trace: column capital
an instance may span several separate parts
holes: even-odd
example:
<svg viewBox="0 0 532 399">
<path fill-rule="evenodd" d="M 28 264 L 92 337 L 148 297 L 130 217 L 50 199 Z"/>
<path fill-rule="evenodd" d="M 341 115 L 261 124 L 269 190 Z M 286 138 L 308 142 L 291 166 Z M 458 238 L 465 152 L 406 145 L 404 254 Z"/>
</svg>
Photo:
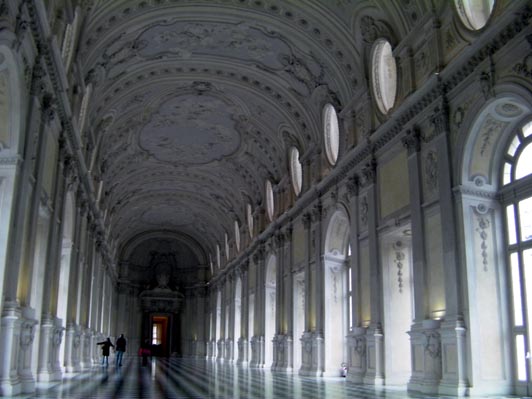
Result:
<svg viewBox="0 0 532 399">
<path fill-rule="evenodd" d="M 365 187 L 376 183 L 376 173 L 377 161 L 373 155 L 371 158 L 365 165 L 362 169 L 359 174 L 359 183 L 361 187 Z"/>
<path fill-rule="evenodd" d="M 304 228 L 308 230 L 310 228 L 312 221 L 312 216 L 310 212 L 307 212 L 302 215 L 302 220 Z"/>
</svg>

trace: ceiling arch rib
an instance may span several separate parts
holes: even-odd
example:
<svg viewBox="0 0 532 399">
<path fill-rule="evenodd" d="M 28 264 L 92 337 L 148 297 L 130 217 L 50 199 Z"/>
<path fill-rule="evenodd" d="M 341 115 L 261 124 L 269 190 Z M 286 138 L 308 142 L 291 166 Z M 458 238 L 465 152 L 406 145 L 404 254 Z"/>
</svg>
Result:
<svg viewBox="0 0 532 399">
<path fill-rule="evenodd" d="M 97 3 L 89 13 L 80 47 L 84 76 L 93 86 L 93 101 L 89 112 L 98 145 L 92 172 L 103 180 L 104 193 L 102 203 L 109 211 L 112 235 L 119 244 L 147 231 L 171 230 L 189 235 L 208 248 L 221 241 L 225 231 L 232 231 L 234 220 L 245 221 L 242 203 L 262 204 L 264 194 L 264 180 L 278 182 L 285 178 L 288 170 L 286 132 L 302 145 L 302 154 L 321 141 L 320 116 L 324 100 L 339 105 L 352 94 L 357 67 L 343 55 L 353 52 L 339 50 L 331 21 L 337 17 L 327 14 L 327 25 L 320 26 L 321 7 L 306 8 L 304 2 L 298 7 L 281 2 L 270 2 L 262 8 L 241 1 L 183 3 L 161 0 L 157 1 L 122 1 Z M 287 20 L 296 18 L 297 23 L 287 24 Z"/>
</svg>

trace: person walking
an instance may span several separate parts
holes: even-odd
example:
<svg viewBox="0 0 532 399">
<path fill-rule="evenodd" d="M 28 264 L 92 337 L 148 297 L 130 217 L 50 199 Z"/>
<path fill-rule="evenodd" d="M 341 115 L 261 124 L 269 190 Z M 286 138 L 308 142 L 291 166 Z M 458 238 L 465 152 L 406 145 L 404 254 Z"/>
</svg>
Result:
<svg viewBox="0 0 532 399">
<path fill-rule="evenodd" d="M 98 342 L 97 345 L 102 345 L 102 367 L 104 364 L 108 366 L 108 358 L 110 353 L 110 349 L 111 347 L 115 348 L 111 341 L 109 337 L 108 337 L 106 341 Z"/>
<path fill-rule="evenodd" d="M 119 338 L 116 341 L 115 345 L 116 345 L 115 349 L 116 353 L 116 364 L 117 368 L 122 366 L 122 361 L 123 355 L 126 350 L 126 340 L 124 336 L 124 334 L 121 334 Z"/>
<path fill-rule="evenodd" d="M 145 339 L 141 345 L 140 349 L 139 350 L 139 354 L 142 358 L 142 366 L 147 366 L 148 362 L 148 356 L 151 356 L 151 346 L 148 339 Z"/>
</svg>

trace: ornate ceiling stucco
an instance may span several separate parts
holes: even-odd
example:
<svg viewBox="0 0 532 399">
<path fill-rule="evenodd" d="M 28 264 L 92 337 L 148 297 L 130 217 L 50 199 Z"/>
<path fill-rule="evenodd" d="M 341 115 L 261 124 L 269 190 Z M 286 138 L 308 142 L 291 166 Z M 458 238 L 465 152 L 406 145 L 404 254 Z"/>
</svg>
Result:
<svg viewBox="0 0 532 399">
<path fill-rule="evenodd" d="M 93 89 L 88 112 L 95 151 L 93 171 L 103 181 L 102 202 L 111 225 L 111 235 L 121 247 L 131 238 L 150 231 L 174 231 L 195 238 L 208 254 L 222 242 L 225 232 L 233 232 L 235 219 L 245 226 L 245 208 L 248 201 L 255 207 L 263 203 L 265 179 L 270 179 L 275 184 L 288 174 L 288 134 L 297 145 L 301 155 L 321 144 L 321 108 L 326 101 L 340 107 L 350 100 L 357 83 L 362 78 L 347 10 L 352 10 L 359 2 L 343 1 L 245 1 L 239 0 L 205 1 L 155 0 L 147 1 L 90 1 L 78 48 L 86 85 L 92 84 Z"/>
</svg>

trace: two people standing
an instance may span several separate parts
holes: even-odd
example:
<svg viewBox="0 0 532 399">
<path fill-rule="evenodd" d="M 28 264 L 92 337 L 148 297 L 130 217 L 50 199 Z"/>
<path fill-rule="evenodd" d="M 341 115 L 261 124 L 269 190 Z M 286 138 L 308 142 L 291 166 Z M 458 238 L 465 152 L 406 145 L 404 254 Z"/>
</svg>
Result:
<svg viewBox="0 0 532 399">
<path fill-rule="evenodd" d="M 116 366 L 118 367 L 122 366 L 122 361 L 123 355 L 126 350 L 126 339 L 122 333 L 116 341 L 116 346 L 112 344 L 112 343 L 109 337 L 105 340 L 107 341 L 98 342 L 97 345 L 102 345 L 102 366 L 104 365 L 108 366 L 108 360 L 110 352 L 111 347 L 115 348 L 116 356 Z"/>
</svg>

